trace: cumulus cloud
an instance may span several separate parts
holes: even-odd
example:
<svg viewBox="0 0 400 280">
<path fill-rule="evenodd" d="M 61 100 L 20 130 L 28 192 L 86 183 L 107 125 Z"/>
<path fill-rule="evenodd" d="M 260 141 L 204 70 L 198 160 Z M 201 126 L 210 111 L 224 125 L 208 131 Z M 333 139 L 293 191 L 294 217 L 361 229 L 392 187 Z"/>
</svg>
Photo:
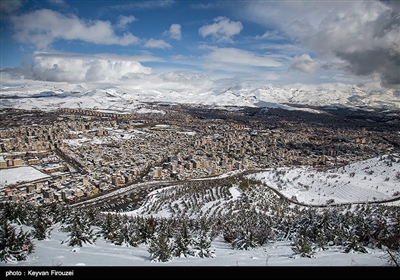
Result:
<svg viewBox="0 0 400 280">
<path fill-rule="evenodd" d="M 294 57 L 290 65 L 289 64 L 289 69 L 295 70 L 301 72 L 310 74 L 315 72 L 320 66 L 320 63 L 312 59 L 309 54 L 302 54 L 302 55 Z"/>
<path fill-rule="evenodd" d="M 120 15 L 118 18 L 117 27 L 120 28 L 126 28 L 128 24 L 129 24 L 135 21 L 137 19 L 132 15 L 128 16 Z"/>
<path fill-rule="evenodd" d="M 172 46 L 168 43 L 163 40 L 159 39 L 152 39 L 154 38 L 147 40 L 145 44 L 144 43 L 144 47 L 151 48 L 162 48 L 160 49 L 168 48 L 172 48 Z"/>
<path fill-rule="evenodd" d="M 172 24 L 169 29 L 169 30 L 164 31 L 163 35 L 168 36 L 173 39 L 180 40 L 181 38 L 181 25 L 179 24 Z"/>
<path fill-rule="evenodd" d="M 33 63 L 24 65 L 17 68 L 3 70 L 16 78 L 21 78 L 44 81 L 77 83 L 82 82 L 117 82 L 133 74 L 140 73 L 151 74 L 151 69 L 142 65 L 136 60 L 125 57 L 112 56 L 110 57 L 99 55 L 87 55 L 68 53 L 59 53 L 35 52 L 32 58 Z"/>
<path fill-rule="evenodd" d="M 242 22 L 238 21 L 232 21 L 225 17 L 222 16 L 214 18 L 214 24 L 205 25 L 199 28 L 198 33 L 204 38 L 210 35 L 215 41 L 220 42 L 227 42 L 232 43 L 233 41 L 232 37 L 240 33 L 243 28 Z"/>
<path fill-rule="evenodd" d="M 384 4 L 381 2 L 369 2 L 367 3 L 355 3 L 353 8 L 334 16 L 332 15 L 326 19 L 319 30 L 315 33 L 313 37 L 306 37 L 304 41 L 321 53 L 331 53 L 340 58 L 348 63 L 347 70 L 352 73 L 358 75 L 369 75 L 378 74 L 381 80 L 382 85 L 388 87 L 396 86 L 400 88 L 400 14 L 389 4 Z"/>
<path fill-rule="evenodd" d="M 110 22 L 98 20 L 90 21 L 85 21 L 74 15 L 65 16 L 55 11 L 44 9 L 34 11 L 30 13 L 18 16 L 12 16 L 11 19 L 13 26 L 14 34 L 14 38 L 20 42 L 33 44 L 40 49 L 46 49 L 50 44 L 59 39 L 68 40 L 77 40 L 97 44 L 111 45 L 113 44 L 126 46 L 139 43 L 139 39 L 130 33 L 126 33 L 119 37 L 114 31 Z"/>
<path fill-rule="evenodd" d="M 261 55 L 248 51 L 235 48 L 214 48 L 211 52 L 203 57 L 206 62 L 206 67 L 211 68 L 225 70 L 234 70 L 234 67 L 239 67 L 241 70 L 244 67 L 279 67 L 284 65 L 278 61 L 273 57 L 265 55 Z"/>
<path fill-rule="evenodd" d="M 400 3 L 396 1 L 354 1 L 346 2 L 346 6 L 342 1 L 326 1 L 318 2 L 312 1 L 292 2 L 283 1 L 274 3 L 268 2 L 253 2 L 248 7 L 248 17 L 267 26 L 272 24 L 277 26 L 287 34 L 299 41 L 306 47 L 325 57 L 339 58 L 348 65 L 343 69 L 352 74 L 362 76 L 379 76 L 382 86 L 400 88 Z"/>
</svg>

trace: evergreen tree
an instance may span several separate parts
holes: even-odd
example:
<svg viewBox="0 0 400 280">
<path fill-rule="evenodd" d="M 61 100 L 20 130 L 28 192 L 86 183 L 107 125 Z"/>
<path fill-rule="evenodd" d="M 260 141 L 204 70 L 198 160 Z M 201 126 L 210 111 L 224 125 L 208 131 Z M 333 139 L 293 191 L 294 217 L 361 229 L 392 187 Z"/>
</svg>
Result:
<svg viewBox="0 0 400 280">
<path fill-rule="evenodd" d="M 155 234 L 152 239 L 151 237 L 150 244 L 148 250 L 150 254 L 152 261 L 157 262 L 166 262 L 172 259 L 172 246 L 169 240 L 169 239 L 165 233 L 161 231 L 157 234 Z"/>
<path fill-rule="evenodd" d="M 128 241 L 127 241 L 130 246 L 137 247 L 142 241 L 140 232 L 139 228 L 137 224 L 134 220 L 131 219 L 128 226 Z"/>
<path fill-rule="evenodd" d="M 173 248 L 174 255 L 178 257 L 183 256 L 187 257 L 189 255 L 193 255 L 193 251 L 191 247 L 192 243 L 191 235 L 188 227 L 186 221 L 183 221 L 175 237 L 174 250 Z"/>
<path fill-rule="evenodd" d="M 45 210 L 44 206 L 38 206 L 34 215 L 33 214 L 33 219 L 32 226 L 34 227 L 33 236 L 39 240 L 43 240 L 49 237 L 50 237 L 50 230 L 52 225 L 52 221 L 51 218 Z"/>
<path fill-rule="evenodd" d="M 28 224 L 29 218 L 29 213 L 33 211 L 35 209 L 27 203 L 24 203 L 19 202 L 15 203 L 15 208 L 16 222 L 19 224 Z"/>
<path fill-rule="evenodd" d="M 300 254 L 301 257 L 307 257 L 311 258 L 314 254 L 313 248 L 312 247 L 312 243 L 307 236 L 299 236 L 295 238 L 292 244 L 292 249 L 296 254 Z"/>
<path fill-rule="evenodd" d="M 48 212 L 51 213 L 53 221 L 53 223 L 63 223 L 67 221 L 70 218 L 72 211 L 70 207 L 70 206 L 61 205 L 57 203 L 53 203 L 48 206 Z"/>
<path fill-rule="evenodd" d="M 208 230 L 203 229 L 204 230 L 201 230 L 199 238 L 195 241 L 195 245 L 194 247 L 195 251 L 195 255 L 202 258 L 214 257 L 214 253 L 212 249 L 211 251 L 211 238 L 208 236 L 207 231 Z"/>
<path fill-rule="evenodd" d="M 251 248 L 253 248 L 257 246 L 257 243 L 255 239 L 254 240 L 254 235 L 252 229 L 241 229 L 237 238 L 232 242 L 232 246 L 237 249 L 243 250 L 247 250 Z"/>
<path fill-rule="evenodd" d="M 117 245 L 121 245 L 125 244 L 126 245 L 130 243 L 128 242 L 129 236 L 129 221 L 126 215 L 124 215 L 121 217 L 118 215 L 116 218 L 117 224 L 116 222 L 116 227 L 114 227 L 114 233 L 113 240 L 111 241 Z"/>
<path fill-rule="evenodd" d="M 78 246 L 82 247 L 84 243 L 94 244 L 97 238 L 92 228 L 88 218 L 84 214 L 84 212 L 80 213 L 75 213 L 71 222 L 65 229 L 69 233 L 67 239 L 61 242 L 66 243 L 70 246 L 74 246 L 78 245 Z"/>
<path fill-rule="evenodd" d="M 111 214 L 112 213 L 107 213 L 104 222 L 101 226 L 101 232 L 104 238 L 111 241 L 114 240 L 115 230 L 115 215 Z"/>
<path fill-rule="evenodd" d="M 12 248 L 16 242 L 16 236 L 15 227 L 13 227 L 5 216 L 4 215 L 1 221 L 0 236 L 0 259 L 3 261 L 7 262 L 8 252 L 11 246 Z"/>
<path fill-rule="evenodd" d="M 359 240 L 357 236 L 351 236 L 349 240 L 344 244 L 345 246 L 344 252 L 347 253 L 351 252 L 352 251 L 364 253 L 367 253 L 367 251 L 360 241 Z"/>
<path fill-rule="evenodd" d="M 4 203 L 2 211 L 2 216 L 6 219 L 11 222 L 13 222 L 17 221 L 18 217 L 18 214 L 16 210 L 16 203 L 12 202 L 7 202 L 5 203 Z"/>
<path fill-rule="evenodd" d="M 156 228 L 157 224 L 156 219 L 152 216 L 150 216 L 150 217 L 142 219 L 142 222 L 140 227 L 140 231 L 143 239 L 145 243 L 152 239 L 156 231 Z"/>
<path fill-rule="evenodd" d="M 29 232 L 24 232 L 21 227 L 20 230 L 17 234 L 15 227 L 10 224 L 8 220 L 3 218 L 1 221 L 0 234 L 0 260 L 6 262 L 10 262 L 24 260 L 26 259 L 28 254 L 32 253 L 34 249 L 34 245 L 32 241 L 31 236 Z"/>
</svg>

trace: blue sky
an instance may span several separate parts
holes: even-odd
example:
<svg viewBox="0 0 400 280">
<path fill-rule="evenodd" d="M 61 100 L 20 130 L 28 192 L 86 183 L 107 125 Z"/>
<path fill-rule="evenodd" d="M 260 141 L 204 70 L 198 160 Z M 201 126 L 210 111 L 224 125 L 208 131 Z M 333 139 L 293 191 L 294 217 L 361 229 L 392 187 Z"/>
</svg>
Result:
<svg viewBox="0 0 400 280">
<path fill-rule="evenodd" d="M 399 2 L 393 1 L 263 1 L 259 0 L 239 1 L 163 0 L 132 1 L 90 0 L 83 1 L 52 0 L 2 0 L 1 5 L 1 64 L 2 72 L 12 73 L 14 79 L 20 77 L 50 81 L 82 82 L 84 77 L 96 81 L 112 74 L 113 79 L 120 80 L 134 74 L 177 73 L 196 73 L 214 78 L 239 79 L 245 82 L 260 84 L 265 83 L 285 84 L 290 83 L 316 84 L 321 83 L 348 83 L 353 84 L 375 82 L 386 88 L 397 88 L 400 84 L 400 31 Z M 81 71 L 81 76 L 74 73 Z"/>
</svg>

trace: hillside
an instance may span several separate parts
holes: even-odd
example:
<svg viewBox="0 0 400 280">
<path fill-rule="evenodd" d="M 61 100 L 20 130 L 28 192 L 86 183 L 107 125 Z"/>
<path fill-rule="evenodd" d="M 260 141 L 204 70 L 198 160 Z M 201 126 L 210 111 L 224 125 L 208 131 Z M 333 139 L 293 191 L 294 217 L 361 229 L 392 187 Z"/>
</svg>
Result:
<svg viewBox="0 0 400 280">
<path fill-rule="evenodd" d="M 327 200 L 333 203 L 341 203 L 372 202 L 389 200 L 400 196 L 400 159 L 398 155 L 383 155 L 383 156 L 353 163 L 346 166 L 326 171 L 317 171 L 310 167 L 290 168 L 286 167 L 273 169 L 248 176 L 250 178 L 260 180 L 264 182 L 269 186 L 277 190 L 289 198 L 294 198 L 298 201 L 306 204 L 315 205 L 326 204 Z M 398 201 L 392 203 L 399 206 Z"/>
<path fill-rule="evenodd" d="M 86 210 L 76 207 L 71 212 L 55 208 L 49 213 L 54 216 L 65 215 L 64 222 L 57 222 L 49 229 L 48 237 L 42 240 L 34 239 L 35 249 L 25 260 L 8 263 L 1 262 L 0 266 L 22 267 L 27 266 L 127 266 L 131 267 L 154 266 L 352 266 L 388 266 L 386 246 L 366 242 L 362 248 L 347 250 L 349 244 L 333 241 L 321 247 L 315 246 L 311 255 L 302 255 L 294 250 L 296 242 L 296 230 L 290 234 L 286 233 L 284 224 L 288 223 L 299 230 L 304 226 L 302 220 L 309 215 L 314 216 L 305 227 L 311 229 L 324 217 L 330 221 L 330 226 L 342 230 L 352 230 L 353 226 L 349 227 L 334 219 L 362 218 L 370 229 L 366 228 L 364 234 L 372 230 L 374 217 L 379 217 L 380 223 L 386 223 L 390 215 L 398 214 L 398 201 L 367 206 L 358 205 L 315 209 L 297 206 L 286 199 L 282 200 L 270 187 L 277 190 L 287 197 L 296 196 L 298 201 L 311 205 L 318 204 L 318 199 L 334 199 L 336 203 L 366 202 L 372 194 L 376 197 L 376 201 L 394 197 L 393 192 L 398 190 L 398 174 L 400 166 L 398 155 L 386 155 L 367 160 L 324 172 L 300 168 L 269 170 L 245 176 L 232 173 L 232 177 L 222 176 L 209 180 L 198 180 L 155 190 L 148 195 L 146 201 L 137 210 L 126 212 L 104 212 L 91 227 L 97 238 L 91 243 L 86 242 L 81 245 L 67 245 L 71 235 L 65 228 L 74 218 L 67 217 Z M 166 261 L 155 261 L 149 250 L 152 241 L 143 243 L 131 243 L 130 239 L 121 242 L 104 236 L 106 221 L 114 216 L 113 220 L 121 225 L 114 225 L 112 230 L 119 231 L 129 224 L 133 225 L 143 219 L 148 222 L 152 221 L 159 225 L 176 224 L 173 232 L 179 229 L 182 222 L 186 221 L 194 227 L 198 222 L 210 223 L 208 257 L 199 257 L 198 255 L 176 256 Z M 265 233 L 265 240 L 259 236 L 249 243 L 240 237 L 242 230 L 256 231 L 260 229 Z M 13 221 L 14 227 L 20 227 L 27 231 L 34 231 L 35 227 L 21 223 L 24 217 Z M 237 241 L 228 241 L 227 234 L 236 234 Z M 193 238 L 198 234 L 194 229 L 190 231 Z M 82 212 L 81 218 L 85 220 L 86 212 Z M 393 234 L 397 230 L 391 229 L 387 234 Z M 352 176 L 352 184 L 348 183 L 348 177 Z M 371 210 L 375 215 L 366 215 Z M 314 230 L 323 230 L 318 225 Z M 308 191 L 303 187 L 309 185 Z M 374 170 L 367 174 L 366 170 Z M 279 181 L 281 186 L 277 187 Z"/>
</svg>

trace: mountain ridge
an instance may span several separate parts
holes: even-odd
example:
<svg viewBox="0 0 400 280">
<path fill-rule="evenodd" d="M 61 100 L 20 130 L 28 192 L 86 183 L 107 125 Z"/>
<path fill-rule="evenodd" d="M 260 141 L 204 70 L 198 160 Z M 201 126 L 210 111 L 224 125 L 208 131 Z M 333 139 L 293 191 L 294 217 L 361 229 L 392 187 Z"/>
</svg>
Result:
<svg viewBox="0 0 400 280">
<path fill-rule="evenodd" d="M 0 108 L 12 108 L 53 110 L 66 107 L 75 108 L 102 109 L 115 108 L 116 103 L 128 110 L 134 109 L 134 105 L 151 102 L 183 103 L 197 105 L 222 106 L 275 107 L 290 109 L 291 105 L 345 107 L 400 110 L 400 90 L 376 90 L 366 91 L 360 87 L 345 85 L 338 85 L 338 88 L 327 88 L 322 86 L 306 88 L 302 87 L 277 87 L 269 85 L 254 88 L 247 85 L 235 85 L 193 90 L 188 89 L 148 88 L 143 88 L 139 85 L 135 86 L 101 85 L 55 83 L 45 83 L 7 86 L 2 86 L 0 95 L 1 101 Z"/>
</svg>

